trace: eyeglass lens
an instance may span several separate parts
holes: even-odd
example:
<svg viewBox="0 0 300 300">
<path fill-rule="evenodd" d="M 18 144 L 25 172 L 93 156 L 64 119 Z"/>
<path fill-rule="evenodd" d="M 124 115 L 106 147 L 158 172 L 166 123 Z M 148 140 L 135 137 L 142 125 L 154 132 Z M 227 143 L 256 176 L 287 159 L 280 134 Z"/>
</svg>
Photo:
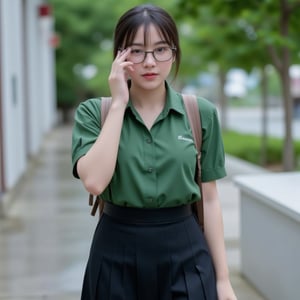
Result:
<svg viewBox="0 0 300 300">
<path fill-rule="evenodd" d="M 152 54 L 155 60 L 161 62 L 170 60 L 172 58 L 174 49 L 169 47 L 160 47 L 150 51 L 146 51 L 142 49 L 138 48 L 134 48 L 132 49 L 128 58 L 134 63 L 139 63 L 143 62 L 146 58 L 147 54 Z"/>
</svg>

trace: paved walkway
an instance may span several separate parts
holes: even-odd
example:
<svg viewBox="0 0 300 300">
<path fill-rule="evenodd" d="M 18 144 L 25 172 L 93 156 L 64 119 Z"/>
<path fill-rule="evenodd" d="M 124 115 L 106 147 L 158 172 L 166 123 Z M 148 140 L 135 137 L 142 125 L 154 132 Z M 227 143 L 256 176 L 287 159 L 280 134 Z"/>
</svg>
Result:
<svg viewBox="0 0 300 300">
<path fill-rule="evenodd" d="M 87 204 L 87 194 L 80 183 L 71 176 L 70 146 L 71 140 L 71 127 L 57 127 L 45 139 L 40 153 L 30 164 L 26 173 L 20 181 L 16 188 L 6 194 L 2 202 L 10 204 L 4 207 L 6 213 L 4 217 L 0 218 L 0 300 L 6 300 L 72 300 L 79 299 L 82 278 L 93 232 L 96 225 L 97 219 L 89 216 L 90 209 Z M 239 238 L 239 194 L 231 179 L 235 174 L 247 173 L 260 171 L 247 164 L 241 164 L 239 160 L 229 157 L 227 161 L 228 177 L 219 182 L 219 188 L 224 217 L 226 243 L 232 281 L 239 300 L 264 300 L 239 273 L 240 263 Z"/>
</svg>

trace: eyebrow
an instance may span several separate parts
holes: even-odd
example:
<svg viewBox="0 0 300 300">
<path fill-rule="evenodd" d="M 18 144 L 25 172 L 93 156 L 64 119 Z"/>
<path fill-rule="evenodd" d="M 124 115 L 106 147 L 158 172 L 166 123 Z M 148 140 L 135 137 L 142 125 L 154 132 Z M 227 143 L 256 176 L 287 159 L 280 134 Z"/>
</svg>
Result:
<svg viewBox="0 0 300 300">
<path fill-rule="evenodd" d="M 161 41 L 154 43 L 154 46 L 162 45 L 167 44 L 167 45 L 169 44 L 165 41 Z M 132 43 L 131 46 L 139 46 L 143 47 L 146 45 L 142 43 Z"/>
</svg>

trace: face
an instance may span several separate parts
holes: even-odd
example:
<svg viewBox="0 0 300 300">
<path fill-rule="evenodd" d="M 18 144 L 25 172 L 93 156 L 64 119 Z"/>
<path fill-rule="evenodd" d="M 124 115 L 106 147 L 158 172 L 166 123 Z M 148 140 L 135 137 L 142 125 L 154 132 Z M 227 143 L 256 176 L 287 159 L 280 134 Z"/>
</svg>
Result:
<svg viewBox="0 0 300 300">
<path fill-rule="evenodd" d="M 127 71 L 131 79 L 132 88 L 137 87 L 149 90 L 158 88 L 163 85 L 171 70 L 175 57 L 175 50 L 165 41 L 160 33 L 154 25 L 150 23 L 145 41 L 144 34 L 144 28 L 143 26 L 139 28 L 133 41 L 132 45 L 129 46 L 131 50 L 127 58 L 130 61 L 134 62 L 133 71 Z M 147 52 L 144 58 L 143 51 Z M 154 51 L 154 57 L 153 55 L 152 51 Z"/>
</svg>

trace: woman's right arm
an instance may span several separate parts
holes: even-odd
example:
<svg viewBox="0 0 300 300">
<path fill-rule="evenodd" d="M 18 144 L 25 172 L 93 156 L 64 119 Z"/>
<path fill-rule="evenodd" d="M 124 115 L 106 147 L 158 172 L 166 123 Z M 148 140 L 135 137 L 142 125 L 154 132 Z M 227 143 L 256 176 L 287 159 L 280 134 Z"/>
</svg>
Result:
<svg viewBox="0 0 300 300">
<path fill-rule="evenodd" d="M 79 159 L 77 163 L 77 172 L 87 191 L 94 195 L 100 195 L 109 183 L 113 175 L 117 159 L 120 138 L 125 110 L 129 99 L 126 71 L 128 69 L 132 69 L 132 63 L 127 61 L 126 58 L 130 50 L 128 49 L 121 52 L 119 52 L 112 65 L 109 81 L 112 99 L 112 103 L 101 131 L 96 141 L 86 154 Z"/>
</svg>

